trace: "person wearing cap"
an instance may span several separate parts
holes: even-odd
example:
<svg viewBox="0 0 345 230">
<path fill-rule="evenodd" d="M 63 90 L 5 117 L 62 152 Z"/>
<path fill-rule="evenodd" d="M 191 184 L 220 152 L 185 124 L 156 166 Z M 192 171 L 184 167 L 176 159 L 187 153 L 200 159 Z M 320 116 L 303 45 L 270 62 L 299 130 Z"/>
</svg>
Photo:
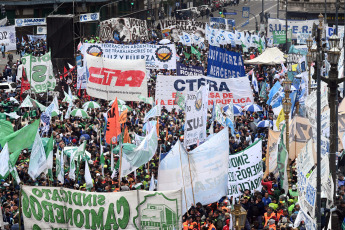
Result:
<svg viewBox="0 0 345 230">
<path fill-rule="evenodd" d="M 294 198 L 298 198 L 298 194 L 297 187 L 296 185 L 292 185 L 292 187 L 293 188 L 289 189 L 289 196 Z"/>
<path fill-rule="evenodd" d="M 266 227 L 267 226 L 270 219 L 274 219 L 275 220 L 277 219 L 276 214 L 275 214 L 273 209 L 270 207 L 269 208 L 268 206 L 267 211 L 264 215 L 264 220 L 265 224 L 264 227 Z"/>
<path fill-rule="evenodd" d="M 273 229 L 271 230 L 276 230 L 277 229 L 276 224 L 276 222 L 274 218 L 273 218 L 269 219 L 269 220 L 267 224 L 267 225 L 270 230 Z"/>
</svg>

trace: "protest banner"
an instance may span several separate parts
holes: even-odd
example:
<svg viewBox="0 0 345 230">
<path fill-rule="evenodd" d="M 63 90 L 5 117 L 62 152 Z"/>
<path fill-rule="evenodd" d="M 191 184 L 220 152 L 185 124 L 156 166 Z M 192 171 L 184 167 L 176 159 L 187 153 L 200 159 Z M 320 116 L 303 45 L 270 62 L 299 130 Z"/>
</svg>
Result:
<svg viewBox="0 0 345 230">
<path fill-rule="evenodd" d="M 285 44 L 286 42 L 286 31 L 284 30 L 280 31 L 273 31 L 273 44 Z M 291 30 L 289 30 L 288 33 L 288 35 L 290 35 L 290 40 L 289 39 L 288 37 L 288 41 L 290 41 L 291 41 L 291 34 L 289 34 L 289 32 L 291 33 Z"/>
<path fill-rule="evenodd" d="M 228 184 L 228 196 L 238 197 L 242 195 L 242 191 L 249 189 L 253 194 L 255 190 L 256 191 L 261 191 L 262 186 L 261 183 L 263 176 L 262 151 L 262 140 L 260 139 L 244 150 L 240 152 L 235 154 L 229 155 Z"/>
<path fill-rule="evenodd" d="M 304 45 L 302 44 L 307 44 L 306 41 L 311 34 L 309 33 L 303 33 L 299 32 L 298 34 L 297 32 L 297 44 Z"/>
<path fill-rule="evenodd" d="M 313 25 L 313 23 L 318 24 L 318 20 L 288 20 L 287 22 L 288 26 L 288 30 L 292 30 L 292 39 L 297 39 L 297 34 L 300 33 L 311 33 Z M 273 36 L 273 31 L 281 31 L 285 30 L 285 20 L 268 18 L 268 22 L 267 37 L 269 37 Z"/>
<path fill-rule="evenodd" d="M 43 35 L 27 35 L 29 40 L 33 42 L 35 42 L 39 40 L 46 40 L 46 35 L 45 34 Z"/>
<path fill-rule="evenodd" d="M 34 26 L 37 26 L 46 25 L 46 18 L 17 18 L 19 19 L 15 19 L 15 27 Z"/>
<path fill-rule="evenodd" d="M 250 84 L 249 79 L 245 77 L 241 78 L 237 78 L 223 79 L 208 77 L 200 76 L 173 76 L 157 75 L 156 92 L 156 103 L 160 102 L 161 106 L 166 106 L 166 109 L 170 110 L 174 107 L 175 101 L 176 92 L 180 92 L 184 97 L 188 91 L 196 91 L 203 85 L 209 84 L 208 108 L 212 108 L 213 102 L 224 106 L 232 102 L 235 104 L 239 104 L 242 106 L 249 104 L 253 104 L 254 100 L 252 90 Z"/>
<path fill-rule="evenodd" d="M 0 27 L 0 44 L 4 44 L 6 47 L 6 51 L 15 50 L 16 50 L 16 35 L 15 26 L 2 26 L 4 27 Z"/>
<path fill-rule="evenodd" d="M 196 92 L 188 92 L 186 96 L 185 107 L 185 114 L 184 146 L 187 147 L 194 144 L 198 144 L 206 140 L 206 135 L 207 112 L 208 104 L 208 91 L 207 86 L 203 86 Z"/>
<path fill-rule="evenodd" d="M 184 76 L 191 76 L 204 75 L 204 68 L 202 66 L 198 66 L 190 65 L 192 66 L 187 66 L 179 62 L 176 63 L 177 75 Z"/>
<path fill-rule="evenodd" d="M 217 201 L 222 197 L 227 195 L 227 188 L 228 174 L 227 176 L 228 165 L 223 163 L 228 161 L 229 151 L 229 132 L 227 128 L 225 128 L 213 136 L 204 143 L 188 153 L 184 149 L 179 141 L 174 145 L 171 151 L 160 163 L 158 181 L 158 191 L 176 190 L 174 188 L 185 189 L 182 193 L 182 211 L 183 215 L 193 204 L 199 202 L 203 205 L 210 204 Z"/>
<path fill-rule="evenodd" d="M 144 40 L 148 40 L 148 32 L 146 20 L 142 20 L 133 18 L 113 18 L 100 22 L 100 40 L 104 42 L 111 40 L 111 41 L 124 42 Z"/>
<path fill-rule="evenodd" d="M 79 18 L 80 22 L 98 21 L 99 19 L 99 13 L 88 13 L 86 14 L 80 14 Z"/>
<path fill-rule="evenodd" d="M 22 201 L 24 224 L 25 229 L 30 230 L 34 229 L 38 230 L 49 229 L 109 229 L 113 228 L 126 229 L 145 229 L 146 226 L 154 226 L 161 225 L 168 229 L 178 229 L 182 226 L 181 203 L 181 191 L 152 192 L 139 190 L 119 193 L 104 193 L 86 192 L 63 188 L 47 187 L 42 188 L 30 186 L 23 186 L 21 199 Z"/>
<path fill-rule="evenodd" d="M 122 100 L 127 101 L 137 101 L 139 94 L 147 98 L 147 86 L 146 75 L 145 60 L 115 60 L 92 56 L 87 54 L 86 59 L 89 76 L 87 87 L 87 92 L 90 96 L 107 100 L 113 100 L 117 97 Z"/>
<path fill-rule="evenodd" d="M 210 46 L 208 56 L 208 62 L 207 75 L 211 77 L 218 78 L 234 78 L 241 77 L 245 76 L 243 61 L 241 54 L 236 52 L 228 51 L 226 49 L 218 47 L 212 46 Z"/>
<path fill-rule="evenodd" d="M 194 34 L 200 37 L 204 38 L 205 34 L 206 22 L 195 21 L 187 20 L 180 20 L 171 19 L 167 20 L 164 20 L 160 21 L 161 30 L 162 32 L 163 38 L 167 38 L 170 37 L 172 41 L 176 42 L 180 41 L 180 37 L 178 36 L 181 36 L 183 32 L 190 34 Z"/>
<path fill-rule="evenodd" d="M 32 91 L 36 93 L 41 93 L 54 90 L 56 86 L 56 80 L 54 75 L 53 70 L 51 59 L 51 52 L 49 52 L 44 55 L 39 57 L 32 56 L 32 54 L 24 56 L 21 60 L 23 64 L 26 75 L 27 73 L 27 78 L 30 83 Z"/>
<path fill-rule="evenodd" d="M 316 218 L 313 218 L 309 216 L 306 212 L 306 210 L 301 210 L 303 209 L 299 210 L 299 211 L 294 223 L 294 228 L 298 228 L 303 220 L 305 228 L 307 230 L 312 230 L 317 229 L 316 220 Z"/>
<path fill-rule="evenodd" d="M 81 89 L 86 89 L 88 80 L 87 75 L 87 71 L 85 66 L 81 67 L 77 67 L 77 83 L 76 87 L 78 90 Z"/>
<path fill-rule="evenodd" d="M 47 27 L 45 26 L 37 26 L 37 35 L 46 35 L 47 33 Z"/>
<path fill-rule="evenodd" d="M 225 18 L 217 17 L 210 17 L 210 27 L 214 29 L 226 30 L 227 26 L 227 22 Z"/>
<path fill-rule="evenodd" d="M 143 44 L 125 45 L 121 44 L 105 43 L 84 43 L 82 53 L 83 51 L 84 56 L 87 54 L 94 56 L 101 56 L 104 58 L 122 60 L 135 60 L 144 59 L 146 62 L 146 67 L 149 69 L 176 69 L 176 49 L 174 44 L 165 45 Z"/>
<path fill-rule="evenodd" d="M 278 147 L 278 143 L 280 132 L 277 132 L 270 129 L 269 131 L 268 138 L 267 146 L 266 163 L 266 170 L 265 175 L 266 177 L 269 173 L 273 173 L 275 176 L 277 178 L 279 174 L 278 173 L 277 163 Z"/>
</svg>

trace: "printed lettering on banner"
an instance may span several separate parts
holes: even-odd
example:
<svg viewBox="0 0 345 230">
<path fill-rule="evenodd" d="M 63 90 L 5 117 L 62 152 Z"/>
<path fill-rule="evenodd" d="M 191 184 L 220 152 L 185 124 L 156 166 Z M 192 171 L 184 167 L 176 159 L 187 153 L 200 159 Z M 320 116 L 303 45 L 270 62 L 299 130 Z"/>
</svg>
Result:
<svg viewBox="0 0 345 230">
<path fill-rule="evenodd" d="M 124 60 L 137 60 L 144 59 L 146 62 L 146 69 L 176 69 L 176 49 L 174 44 L 165 45 L 143 44 L 125 45 L 121 44 L 105 43 L 84 43 L 83 46 L 82 52 L 84 56 L 87 54 L 94 56 L 100 57 L 101 56 L 105 58 L 111 59 Z"/>
<path fill-rule="evenodd" d="M 87 75 L 87 73 L 86 66 L 82 66 L 84 67 L 78 67 L 77 70 L 77 85 L 76 87 L 79 91 L 79 89 L 86 89 L 88 80 Z"/>
<path fill-rule="evenodd" d="M 89 76 L 87 87 L 87 92 L 90 96 L 107 100 L 113 100 L 117 97 L 125 101 L 137 101 L 139 95 L 147 97 L 147 86 L 145 62 L 144 60 L 115 60 L 92 56 L 87 54 L 86 59 Z"/>
<path fill-rule="evenodd" d="M 226 30 L 227 28 L 227 22 L 225 18 L 217 17 L 210 17 L 210 27 L 214 29 Z"/>
<path fill-rule="evenodd" d="M 196 91 L 203 85 L 209 84 L 208 108 L 212 108 L 213 103 L 218 104 L 224 106 L 231 103 L 238 104 L 244 106 L 248 104 L 252 104 L 254 102 L 252 90 L 250 84 L 249 79 L 244 77 L 242 78 L 236 78 L 222 79 L 209 77 L 199 76 L 173 76 L 157 75 L 156 92 L 156 103 L 160 102 L 161 106 L 165 106 L 165 108 L 169 110 L 173 109 L 175 102 L 175 96 L 177 91 L 183 93 L 181 94 L 185 97 L 188 91 Z"/>
<path fill-rule="evenodd" d="M 306 41 L 311 34 L 309 33 L 303 33 L 299 32 L 298 34 L 297 32 L 297 44 L 307 44 Z"/>
<path fill-rule="evenodd" d="M 188 92 L 186 96 L 186 101 L 185 110 L 186 116 L 185 121 L 184 146 L 187 147 L 191 145 L 200 143 L 205 141 L 206 137 L 206 123 L 207 119 L 208 97 L 207 86 L 203 86 L 196 92 Z"/>
<path fill-rule="evenodd" d="M 105 42 L 106 41 L 127 42 L 131 41 L 148 40 L 148 32 L 146 20 L 142 20 L 133 18 L 113 18 L 108 20 L 102 21 L 100 24 L 100 40 Z"/>
<path fill-rule="evenodd" d="M 40 35 L 27 35 L 29 40 L 33 42 L 35 42 L 42 39 L 45 40 L 46 40 L 46 35 L 44 34 Z"/>
<path fill-rule="evenodd" d="M 48 187 L 42 188 L 30 186 L 23 186 L 21 199 L 23 207 L 24 228 L 28 230 L 61 229 L 110 229 L 114 228 L 123 229 L 146 229 L 146 226 L 158 226 L 162 225 L 169 229 L 179 229 L 182 224 L 182 206 L 181 208 L 182 195 L 181 190 L 152 192 L 139 190 L 120 193 L 102 193 L 86 192 L 63 188 Z M 50 210 L 49 217 L 45 211 L 47 207 Z"/>
<path fill-rule="evenodd" d="M 196 66 L 190 65 L 192 66 L 187 66 L 179 62 L 176 63 L 177 69 L 177 75 L 186 76 L 191 76 L 204 75 L 204 68 L 201 66 Z"/>
<path fill-rule="evenodd" d="M 268 146 L 267 150 L 269 154 L 269 165 L 266 165 L 266 167 L 269 167 L 269 172 L 272 173 L 270 172 L 274 173 L 275 177 L 278 178 L 279 174 L 277 165 L 278 147 L 278 142 L 280 134 L 280 132 L 276 132 L 270 129 L 269 128 L 268 142 Z"/>
<path fill-rule="evenodd" d="M 313 230 L 317 229 L 316 220 L 316 218 L 311 218 L 306 212 L 306 210 L 302 210 L 302 209 L 299 211 L 294 223 L 294 228 L 298 228 L 300 225 L 301 221 L 303 221 L 306 230 Z"/>
<path fill-rule="evenodd" d="M 47 26 L 37 26 L 37 34 L 40 35 L 46 35 L 47 33 Z"/>
<path fill-rule="evenodd" d="M 2 26 L 4 27 L 0 27 L 0 44 L 2 44 L 3 43 L 6 47 L 6 51 L 15 50 L 16 50 L 16 35 L 15 26 Z"/>
<path fill-rule="evenodd" d="M 299 33 L 311 33 L 313 25 L 313 23 L 318 24 L 318 20 L 289 20 L 287 21 L 288 25 L 288 30 L 292 30 L 292 39 L 297 39 L 298 32 Z M 268 24 L 267 37 L 269 37 L 273 36 L 273 31 L 281 31 L 285 30 L 285 20 L 268 18 Z"/>
<path fill-rule="evenodd" d="M 46 25 L 46 18 L 18 18 L 20 19 L 15 19 L 15 27 L 32 26 L 37 26 Z"/>
<path fill-rule="evenodd" d="M 181 36 L 183 32 L 190 34 L 194 34 L 200 37 L 204 38 L 205 34 L 206 22 L 195 21 L 187 20 L 176 20 L 173 19 L 169 20 L 164 20 L 160 21 L 161 30 L 162 32 L 163 38 L 169 38 L 173 41 L 176 42 L 180 41 L 180 36 Z"/>
<path fill-rule="evenodd" d="M 228 51 L 226 49 L 218 47 L 212 46 L 210 46 L 208 56 L 208 62 L 207 75 L 211 77 L 227 79 L 228 78 L 236 78 L 245 76 L 243 61 L 241 54 L 236 52 Z"/>
<path fill-rule="evenodd" d="M 99 20 L 99 13 L 89 13 L 85 14 L 80 14 L 80 17 L 79 15 L 80 22 L 96 21 Z"/>
<path fill-rule="evenodd" d="M 229 156 L 229 165 L 228 176 L 229 180 L 228 185 L 228 195 L 235 197 L 242 195 L 241 189 L 243 191 L 248 188 L 252 193 L 255 191 L 261 191 L 262 186 L 261 181 L 263 176 L 262 153 L 262 140 L 260 139 L 254 143 L 246 149 L 238 153 Z"/>
<path fill-rule="evenodd" d="M 305 192 L 305 196 L 304 205 L 308 212 L 313 216 L 315 215 L 315 211 L 316 193 L 316 188 L 313 186 L 308 182 L 307 183 L 307 184 Z"/>
</svg>

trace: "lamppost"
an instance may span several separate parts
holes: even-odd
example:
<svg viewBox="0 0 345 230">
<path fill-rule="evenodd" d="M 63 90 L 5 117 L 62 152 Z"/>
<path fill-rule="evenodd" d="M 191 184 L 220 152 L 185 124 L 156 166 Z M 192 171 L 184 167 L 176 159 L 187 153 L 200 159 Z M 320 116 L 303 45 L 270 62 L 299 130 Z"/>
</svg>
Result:
<svg viewBox="0 0 345 230">
<path fill-rule="evenodd" d="M 286 149 L 288 153 L 288 157 L 289 157 L 289 117 L 291 109 L 291 98 L 290 100 L 291 86 L 292 82 L 291 82 L 286 73 L 285 79 L 282 84 L 284 89 L 285 97 L 283 103 L 283 110 L 285 114 L 286 128 L 285 126 L 286 134 Z M 289 189 L 291 189 L 290 169 L 290 158 L 288 158 L 287 173 L 288 177 L 289 185 Z"/>
<path fill-rule="evenodd" d="M 308 94 L 312 93 L 311 92 L 311 69 L 312 59 L 311 48 L 313 44 L 313 40 L 311 36 L 310 35 L 306 41 L 308 50 L 307 56 L 308 70 Z"/>
<path fill-rule="evenodd" d="M 234 211 L 232 211 L 233 216 L 233 223 L 235 227 L 236 230 L 242 230 L 240 229 L 244 228 L 246 220 L 247 212 L 242 208 L 241 204 L 235 204 L 234 207 Z"/>
</svg>

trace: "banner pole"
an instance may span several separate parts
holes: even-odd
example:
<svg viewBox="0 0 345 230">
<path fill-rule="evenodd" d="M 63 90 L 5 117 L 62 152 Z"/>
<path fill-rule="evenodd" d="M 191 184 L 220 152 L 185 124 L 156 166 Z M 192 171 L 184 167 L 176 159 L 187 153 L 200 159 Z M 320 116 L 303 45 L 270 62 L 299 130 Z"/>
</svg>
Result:
<svg viewBox="0 0 345 230">
<path fill-rule="evenodd" d="M 191 172 L 190 163 L 189 153 L 187 152 L 188 159 L 189 169 L 190 175 L 191 185 L 193 197 L 194 206 L 195 204 L 195 198 L 194 194 L 193 181 Z"/>
<path fill-rule="evenodd" d="M 185 195 L 186 210 L 188 211 L 187 199 L 186 194 L 184 180 L 183 171 L 182 160 L 180 148 L 181 143 L 179 143 L 179 148 L 180 158 L 181 170 L 183 185 L 184 197 Z"/>
<path fill-rule="evenodd" d="M 22 228 L 21 214 L 22 204 L 21 200 L 22 196 L 22 187 L 23 183 L 21 182 L 20 182 L 19 186 L 20 185 L 19 200 L 19 208 L 18 206 L 19 210 L 18 214 L 19 216 L 19 223 L 18 221 L 19 226 L 19 230 L 23 229 Z"/>
<path fill-rule="evenodd" d="M 120 190 L 121 184 L 120 186 L 121 180 L 121 175 L 122 161 L 122 143 L 120 143 L 120 153 L 119 162 L 120 160 L 119 167 L 119 171 L 118 180 L 119 192 Z"/>
</svg>

